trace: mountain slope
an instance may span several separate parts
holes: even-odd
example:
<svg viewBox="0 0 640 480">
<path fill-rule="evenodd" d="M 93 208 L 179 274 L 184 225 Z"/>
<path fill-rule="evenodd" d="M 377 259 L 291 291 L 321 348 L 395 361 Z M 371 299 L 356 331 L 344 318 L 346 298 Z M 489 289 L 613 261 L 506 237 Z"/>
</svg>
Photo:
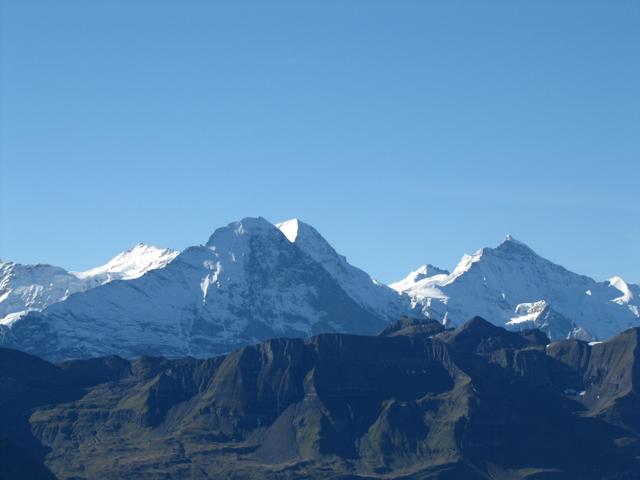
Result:
<svg viewBox="0 0 640 480">
<path fill-rule="evenodd" d="M 109 357 L 53 365 L 23 353 L 0 347 L 0 434 L 21 456 L 7 459 L 8 468 L 28 457 L 39 478 L 96 478 L 243 478 L 263 479 L 332 478 L 386 478 L 516 480 L 565 479 L 574 480 L 632 480 L 640 475 L 640 437 L 637 430 L 637 403 L 628 403 L 640 386 L 635 369 L 640 355 L 637 348 L 638 329 L 631 330 L 606 343 L 593 346 L 575 340 L 553 343 L 536 331 L 509 332 L 477 317 L 458 330 L 444 332 L 430 321 L 402 321 L 377 338 L 329 333 L 308 339 L 274 339 L 207 360 L 142 357 L 131 361 Z"/>
<path fill-rule="evenodd" d="M 333 263 L 327 250 L 321 263 L 286 238 L 280 230 L 262 218 L 248 218 L 216 230 L 205 245 L 187 248 L 163 268 L 150 271 L 136 279 L 112 282 L 72 296 L 62 302 L 50 306 L 44 312 L 30 314 L 0 333 L 3 344 L 52 359 L 78 358 L 112 354 L 131 357 L 143 354 L 202 357 L 227 352 L 236 347 L 276 336 L 304 337 L 320 332 L 370 333 L 378 330 L 389 321 L 409 311 L 409 300 L 379 313 L 376 305 L 363 307 L 363 298 L 350 295 L 359 288 L 351 282 L 356 277 L 369 285 L 373 283 L 367 275 L 350 267 L 342 257 Z M 347 273 L 338 281 L 324 266 L 338 265 Z M 400 297 L 390 289 L 373 285 L 362 288 L 376 288 L 389 296 Z M 320 237 L 315 244 L 327 244 Z"/>
<path fill-rule="evenodd" d="M 104 265 L 88 270 L 80 272 L 71 272 L 77 277 L 81 279 L 89 279 L 98 283 L 106 283 L 113 280 L 128 280 L 138 278 L 148 271 L 164 267 L 180 253 L 170 249 L 162 249 L 149 245 L 139 243 L 131 249 L 117 255 Z"/>
<path fill-rule="evenodd" d="M 476 315 L 491 319 L 499 325 L 506 325 L 512 328 L 541 327 L 554 338 L 563 338 L 568 336 L 608 338 L 626 329 L 640 324 L 637 296 L 633 296 L 638 286 L 629 286 L 618 278 L 608 282 L 597 282 L 591 278 L 573 273 L 539 256 L 527 246 L 510 236 L 496 248 L 484 248 L 471 255 L 465 255 L 451 274 L 440 273 L 430 276 L 417 276 L 415 271 L 405 279 L 390 286 L 410 296 L 415 304 L 433 315 L 443 317 L 454 324 L 459 324 Z"/>
<path fill-rule="evenodd" d="M 297 219 L 275 224 L 289 240 L 319 263 L 338 283 L 343 290 L 361 306 L 375 314 L 394 320 L 398 318 L 400 313 L 409 313 L 411 309 L 407 298 L 389 287 L 373 279 L 364 271 L 349 264 L 344 256 L 338 254 L 332 246 L 311 226 Z"/>
<path fill-rule="evenodd" d="M 51 304 L 66 299 L 70 294 L 84 289 L 86 283 L 74 275 L 59 267 L 44 264 L 32 265 L 24 265 L 11 262 L 2 262 L 0 266 L 0 323 L 10 323 L 29 310 L 41 310 Z"/>
<path fill-rule="evenodd" d="M 9 262 L 0 262 L 0 324 L 10 324 L 28 311 L 41 310 L 52 304 L 64 300 L 72 294 L 83 291 L 116 279 L 134 279 L 153 269 L 161 268 L 172 260 L 179 252 L 142 244 L 138 244 L 133 248 L 121 253 L 104 265 L 84 272 L 69 272 L 62 268 L 44 264 L 26 265 Z"/>
</svg>

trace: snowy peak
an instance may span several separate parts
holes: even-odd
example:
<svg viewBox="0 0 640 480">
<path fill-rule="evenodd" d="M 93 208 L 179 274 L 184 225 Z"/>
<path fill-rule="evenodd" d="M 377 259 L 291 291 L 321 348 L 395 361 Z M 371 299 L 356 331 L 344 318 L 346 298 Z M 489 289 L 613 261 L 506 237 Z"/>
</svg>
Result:
<svg viewBox="0 0 640 480">
<path fill-rule="evenodd" d="M 425 264 L 420 267 L 415 271 L 410 274 L 410 275 L 415 281 L 419 281 L 425 278 L 433 277 L 439 275 L 448 275 L 451 273 L 446 270 L 429 264 Z"/>
<path fill-rule="evenodd" d="M 224 248 L 233 245 L 239 241 L 243 241 L 252 236 L 274 235 L 278 234 L 277 229 L 263 217 L 247 217 L 239 221 L 233 222 L 224 227 L 217 228 L 207 241 L 206 246 L 212 248 Z"/>
<path fill-rule="evenodd" d="M 495 248 L 485 247 L 476 251 L 470 255 L 465 253 L 454 269 L 447 281 L 453 281 L 458 277 L 468 272 L 477 264 L 484 264 L 506 258 L 520 260 L 521 257 L 525 256 L 529 257 L 538 255 L 525 244 L 517 240 L 508 234 L 503 241 Z"/>
<path fill-rule="evenodd" d="M 470 255 L 464 255 L 452 273 L 449 281 L 453 281 L 461 275 L 471 273 L 475 276 L 481 276 L 483 282 L 497 281 L 499 284 L 507 279 L 503 276 L 517 275 L 522 282 L 536 282 L 536 276 L 540 273 L 553 271 L 553 275 L 567 275 L 580 277 L 584 280 L 592 280 L 587 277 L 575 274 L 541 256 L 526 244 L 508 234 L 503 241 L 495 248 L 485 247 Z M 532 276 L 519 275 L 527 270 Z"/>
<path fill-rule="evenodd" d="M 507 234 L 502 242 L 498 246 L 497 248 L 510 249 L 520 249 L 529 251 L 533 251 L 528 245 L 523 242 L 518 240 L 511 235 Z"/>
<path fill-rule="evenodd" d="M 539 257 L 539 255 L 531 248 L 526 244 L 516 239 L 512 235 L 507 235 L 503 241 L 494 249 L 486 249 L 500 255 L 519 256 L 534 256 Z"/>
<path fill-rule="evenodd" d="M 83 279 L 95 278 L 99 279 L 100 283 L 117 279 L 127 280 L 137 278 L 141 276 L 150 270 L 164 267 L 177 256 L 179 252 L 169 249 L 163 249 L 153 246 L 139 243 L 132 248 L 117 255 L 104 265 L 81 272 L 73 272 L 78 278 Z"/>
<path fill-rule="evenodd" d="M 474 264 L 481 262 L 485 263 L 488 262 L 508 260 L 511 261 L 522 261 L 523 258 L 545 260 L 526 244 L 517 240 L 508 234 L 503 241 L 495 248 L 485 247 L 477 251 L 471 255 L 465 254 L 460 261 L 454 270 L 451 276 L 456 277 L 470 270 Z"/>
<path fill-rule="evenodd" d="M 536 252 L 523 242 L 517 240 L 508 234 L 503 241 L 496 248 L 485 247 L 477 251 L 470 255 L 466 254 L 464 255 L 452 273 L 454 277 L 466 272 L 475 264 L 481 261 L 486 262 L 492 259 L 506 259 L 519 261 L 524 257 L 532 258 L 533 257 L 543 260 Z"/>
<path fill-rule="evenodd" d="M 416 270 L 411 272 L 403 279 L 389 285 L 390 287 L 399 292 L 403 292 L 413 287 L 414 285 L 427 279 L 434 280 L 435 276 L 441 279 L 447 278 L 450 274 L 448 271 L 429 264 L 424 264 Z"/>
<path fill-rule="evenodd" d="M 242 284 L 247 281 L 246 276 L 252 268 L 270 269 L 275 267 L 280 261 L 280 256 L 293 256 L 297 250 L 282 234 L 279 229 L 262 217 L 248 217 L 216 229 L 206 244 L 206 248 L 210 250 L 214 256 L 211 261 L 216 274 L 211 277 L 220 285 L 233 284 Z"/>
</svg>

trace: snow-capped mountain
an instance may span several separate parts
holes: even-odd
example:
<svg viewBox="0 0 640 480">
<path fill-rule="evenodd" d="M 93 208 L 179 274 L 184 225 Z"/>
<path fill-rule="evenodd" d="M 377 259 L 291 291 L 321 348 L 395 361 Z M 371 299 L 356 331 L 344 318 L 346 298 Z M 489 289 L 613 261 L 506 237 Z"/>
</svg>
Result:
<svg viewBox="0 0 640 480">
<path fill-rule="evenodd" d="M 321 332 L 373 333 L 411 309 L 409 298 L 373 281 L 367 274 L 351 266 L 312 228 L 297 221 L 280 223 L 280 229 L 262 218 L 247 218 L 215 230 L 206 244 L 187 248 L 165 266 L 130 280 L 111 282 L 74 295 L 39 312 L 30 313 L 0 331 L 0 343 L 55 360 L 113 354 L 130 357 L 146 354 L 173 356 L 208 356 L 229 351 L 238 346 L 277 336 L 306 336 Z"/>
<path fill-rule="evenodd" d="M 84 272 L 70 272 L 62 268 L 44 264 L 27 265 L 10 262 L 0 262 L 0 324 L 10 324 L 29 311 L 42 310 L 50 305 L 64 300 L 72 294 L 118 279 L 131 279 L 139 277 L 149 270 L 163 267 L 179 253 L 169 249 L 162 249 L 149 245 L 139 244 L 131 249 L 121 253 L 104 265 Z"/>
<path fill-rule="evenodd" d="M 475 315 L 481 316 L 499 325 L 514 329 L 539 327 L 555 338 L 569 337 L 606 339 L 628 328 L 640 325 L 638 286 L 628 284 L 619 278 L 598 282 L 586 276 L 576 274 L 539 256 L 528 246 L 509 236 L 496 248 L 484 248 L 471 255 L 465 255 L 452 273 L 436 270 L 430 275 L 430 268 L 422 268 L 390 286 L 395 289 L 410 296 L 414 305 L 453 324 L 460 324 Z"/>
</svg>

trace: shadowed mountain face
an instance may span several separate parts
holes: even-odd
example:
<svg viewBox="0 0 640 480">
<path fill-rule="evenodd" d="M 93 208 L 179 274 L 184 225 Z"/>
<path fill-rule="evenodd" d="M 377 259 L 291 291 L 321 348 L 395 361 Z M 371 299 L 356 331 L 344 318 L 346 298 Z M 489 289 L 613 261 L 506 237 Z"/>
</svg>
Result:
<svg viewBox="0 0 640 480">
<path fill-rule="evenodd" d="M 97 478 L 283 478 L 564 479 L 636 479 L 640 474 L 640 403 L 638 399 L 638 329 L 630 330 L 605 343 L 593 345 L 574 340 L 552 343 L 538 331 L 509 332 L 476 317 L 458 330 L 445 330 L 428 320 L 403 319 L 376 337 L 326 333 L 307 340 L 282 338 L 239 349 L 228 355 L 205 360 L 144 357 L 131 361 L 113 356 L 54 365 L 11 349 L 0 350 L 0 479 L 16 478 L 15 472 L 28 472 L 28 478 L 92 479 Z"/>
</svg>

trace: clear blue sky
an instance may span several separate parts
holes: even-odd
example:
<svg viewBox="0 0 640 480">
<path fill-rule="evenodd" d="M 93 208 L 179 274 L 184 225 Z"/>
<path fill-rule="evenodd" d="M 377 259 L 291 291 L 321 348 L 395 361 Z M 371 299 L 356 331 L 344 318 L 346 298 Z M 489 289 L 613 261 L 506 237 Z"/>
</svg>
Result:
<svg viewBox="0 0 640 480">
<path fill-rule="evenodd" d="M 615 274 L 640 282 L 640 1 L 365 1 L 316 2 L 112 1 L 107 2 L 3 0 L 1 13 L 0 180 L 0 259 L 52 263 L 76 270 L 93 266 L 140 241 L 177 248 L 203 243 L 215 228 L 242 217 L 262 215 L 273 222 L 296 216 L 314 225 L 348 259 L 384 281 L 392 281 L 425 262 L 452 268 L 463 253 L 495 244 L 508 232 L 559 264 L 602 280 Z"/>
</svg>

